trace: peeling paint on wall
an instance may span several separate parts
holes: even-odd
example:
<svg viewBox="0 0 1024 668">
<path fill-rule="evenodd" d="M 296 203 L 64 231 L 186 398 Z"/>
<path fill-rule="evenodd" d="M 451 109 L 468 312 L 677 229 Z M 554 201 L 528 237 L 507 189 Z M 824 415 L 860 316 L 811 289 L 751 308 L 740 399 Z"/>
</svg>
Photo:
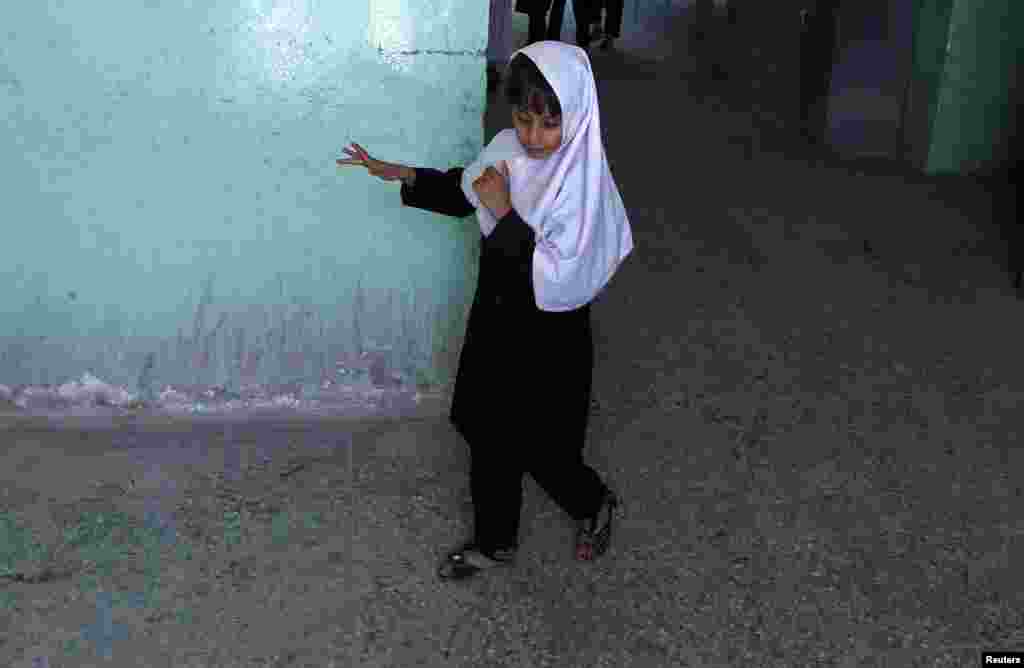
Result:
<svg viewBox="0 0 1024 668">
<path fill-rule="evenodd" d="M 285 406 L 290 400 L 296 409 L 306 400 L 308 409 L 370 395 L 379 398 L 381 389 L 445 394 L 452 380 L 452 359 L 442 359 L 459 343 L 452 333 L 458 324 L 444 321 L 441 306 L 431 300 L 429 289 L 377 291 L 369 295 L 358 281 L 351 299 L 351 317 L 345 319 L 297 299 L 287 306 L 239 309 L 217 297 L 214 275 L 204 280 L 187 336 L 182 326 L 176 336 L 150 342 L 132 337 L 104 338 L 90 342 L 28 337 L 0 340 L 0 378 L 4 383 L 7 399 L 22 409 L 48 412 L 85 406 L 125 407 L 131 404 L 183 411 L 190 406 L 222 404 L 222 409 L 261 406 Z M 37 380 L 58 377 L 64 368 L 88 366 L 82 376 L 51 387 Z M 444 343 L 435 344 L 437 337 L 447 337 Z"/>
</svg>

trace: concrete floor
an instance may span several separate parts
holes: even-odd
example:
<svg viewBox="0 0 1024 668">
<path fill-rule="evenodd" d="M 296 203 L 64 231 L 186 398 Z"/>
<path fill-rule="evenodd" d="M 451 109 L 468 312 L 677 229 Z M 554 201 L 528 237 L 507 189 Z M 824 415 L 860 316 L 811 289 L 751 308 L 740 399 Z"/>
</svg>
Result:
<svg viewBox="0 0 1024 668">
<path fill-rule="evenodd" d="M 233 423 L 176 419 L 109 419 L 103 427 L 9 416 L 0 420 L 0 508 L 49 546 L 87 511 L 175 528 L 176 541 L 162 547 L 158 597 L 145 608 L 120 595 L 147 590 L 139 554 L 99 570 L 97 555 L 55 551 L 49 567 L 21 560 L 0 582 L 0 666 L 108 665 L 78 630 L 94 623 L 100 636 L 124 635 L 109 646 L 117 666 L 586 666 L 857 665 L 884 654 L 892 665 L 952 665 L 983 647 L 1017 647 L 1024 600 L 1013 596 L 1011 565 L 1021 558 L 1020 481 L 1022 371 L 1019 340 L 1024 311 L 1009 289 L 986 185 L 970 181 L 913 179 L 895 171 L 840 164 L 797 147 L 771 117 L 697 79 L 685 50 L 644 49 L 644 44 L 685 44 L 685 18 L 667 20 L 659 38 L 631 37 L 625 52 L 594 55 L 608 155 L 631 217 L 636 249 L 593 309 L 597 366 L 587 458 L 621 494 L 626 504 L 609 554 L 591 567 L 572 563 L 569 521 L 528 478 L 518 565 L 457 586 L 435 580 L 436 560 L 469 532 L 468 450 L 444 419 L 444 406 L 416 419 L 282 419 Z M 488 138 L 504 126 L 509 111 L 494 99 L 486 118 Z M 243 527 L 238 543 L 224 539 L 235 510 Z M 116 601 L 103 609 L 96 585 Z"/>
</svg>

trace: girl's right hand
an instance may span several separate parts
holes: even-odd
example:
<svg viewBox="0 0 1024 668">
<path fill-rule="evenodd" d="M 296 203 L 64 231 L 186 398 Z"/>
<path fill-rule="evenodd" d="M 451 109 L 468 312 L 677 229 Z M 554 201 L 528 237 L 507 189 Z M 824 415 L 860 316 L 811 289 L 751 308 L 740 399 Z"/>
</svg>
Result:
<svg viewBox="0 0 1024 668">
<path fill-rule="evenodd" d="M 386 181 L 397 181 L 409 175 L 410 168 L 400 164 L 386 162 L 374 159 L 358 144 L 352 143 L 350 148 L 342 149 L 351 157 L 346 159 L 340 159 L 336 161 L 339 166 L 348 165 L 364 166 L 370 174 Z"/>
</svg>

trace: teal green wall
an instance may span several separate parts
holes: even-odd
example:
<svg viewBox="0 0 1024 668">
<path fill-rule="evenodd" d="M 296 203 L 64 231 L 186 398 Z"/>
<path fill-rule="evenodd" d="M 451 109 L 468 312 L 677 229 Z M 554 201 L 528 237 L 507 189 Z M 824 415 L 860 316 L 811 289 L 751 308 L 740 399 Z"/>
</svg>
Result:
<svg viewBox="0 0 1024 668">
<path fill-rule="evenodd" d="M 931 142 L 939 90 L 942 86 L 945 67 L 950 21 L 954 0 L 916 0 L 913 67 L 914 89 L 919 92 L 919 105 L 925 110 L 916 121 L 926 124 L 924 154 L 927 155 Z"/>
<path fill-rule="evenodd" d="M 922 22 L 920 34 L 923 42 L 919 51 L 924 63 L 933 64 L 938 58 L 927 56 L 933 51 L 938 55 L 940 38 L 945 40 L 940 79 L 935 83 L 930 122 L 931 137 L 926 170 L 930 173 L 971 173 L 996 167 L 1006 157 L 1002 151 L 1012 127 L 1011 92 L 1015 87 L 1013 71 L 1021 56 L 1021 46 L 1024 42 L 1024 4 L 1016 0 L 988 0 L 982 3 L 971 0 L 957 0 L 936 19 L 937 26 Z M 938 29 L 948 10 L 947 29 Z"/>
<path fill-rule="evenodd" d="M 479 235 L 475 220 L 446 218 L 401 206 L 398 185 L 373 179 L 361 168 L 335 165 L 349 141 L 357 141 L 382 160 L 442 168 L 468 163 L 482 145 L 488 3 L 475 0 L 367 0 L 316 4 L 308 0 L 111 0 L 102 4 L 42 0 L 5 6 L 0 42 L 0 112 L 7 121 L 0 137 L 3 242 L 0 250 L 0 384 L 56 384 L 89 372 L 135 391 L 138 385 L 272 383 L 316 380 L 332 372 L 337 357 L 375 347 L 391 347 L 393 366 L 423 380 L 450 381 L 475 280 Z"/>
</svg>

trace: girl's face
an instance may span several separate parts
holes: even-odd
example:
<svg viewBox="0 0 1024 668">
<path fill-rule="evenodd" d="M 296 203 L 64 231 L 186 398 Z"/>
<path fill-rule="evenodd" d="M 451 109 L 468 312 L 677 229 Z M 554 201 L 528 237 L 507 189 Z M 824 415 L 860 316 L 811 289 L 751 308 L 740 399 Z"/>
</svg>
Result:
<svg viewBox="0 0 1024 668">
<path fill-rule="evenodd" d="M 520 142 L 531 159 L 542 159 L 548 157 L 558 149 L 561 143 L 562 131 L 560 117 L 553 117 L 547 112 L 542 116 L 536 114 L 531 111 L 513 110 L 513 122 Z"/>
</svg>

